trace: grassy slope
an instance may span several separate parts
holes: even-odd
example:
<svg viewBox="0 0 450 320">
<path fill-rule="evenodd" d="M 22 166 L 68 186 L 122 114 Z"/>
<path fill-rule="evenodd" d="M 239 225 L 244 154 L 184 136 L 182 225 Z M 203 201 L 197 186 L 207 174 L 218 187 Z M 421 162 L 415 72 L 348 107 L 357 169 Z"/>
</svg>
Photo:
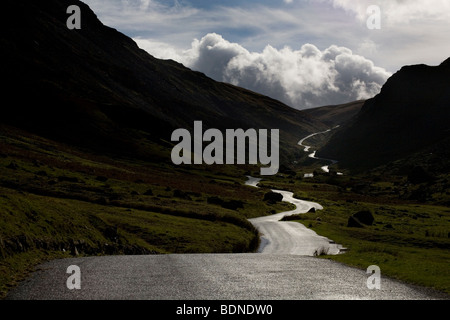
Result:
<svg viewBox="0 0 450 320">
<path fill-rule="evenodd" d="M 324 106 L 305 110 L 305 112 L 315 117 L 325 123 L 331 126 L 341 125 L 347 122 L 360 111 L 361 108 L 365 101 L 363 100 L 356 101 L 340 105 Z"/>
<path fill-rule="evenodd" d="M 256 246 L 257 236 L 245 219 L 288 209 L 287 204 L 269 205 L 261 201 L 267 188 L 291 190 L 300 198 L 321 203 L 325 209 L 316 213 L 295 217 L 300 222 L 351 250 L 342 255 L 326 257 L 365 269 L 372 264 L 380 265 L 382 274 L 409 282 L 431 287 L 450 293 L 450 275 L 448 269 L 450 257 L 450 220 L 448 174 L 442 174 L 431 184 L 410 184 L 403 175 L 384 175 L 376 170 L 366 176 L 332 176 L 323 174 L 311 179 L 302 179 L 304 172 L 320 171 L 320 162 L 309 159 L 305 153 L 297 171 L 275 177 L 266 177 L 260 189 L 243 186 L 244 174 L 259 172 L 256 167 L 234 166 L 205 167 L 201 166 L 171 167 L 165 163 L 151 164 L 141 161 L 97 155 L 3 126 L 0 131 L 0 276 L 1 296 L 38 263 L 48 259 L 76 255 L 129 254 L 183 252 L 240 252 L 253 250 Z M 362 209 L 372 210 L 376 224 L 362 228 L 347 228 L 348 216 Z M 225 201 L 235 200 L 243 203 L 243 208 L 232 210 L 207 202 L 214 195 Z M 167 149 L 151 146 L 160 158 L 168 157 Z M 413 194 L 425 189 L 427 196 L 419 202 Z"/>
<path fill-rule="evenodd" d="M 257 247 L 259 239 L 256 231 L 246 218 L 258 216 L 289 209 L 289 205 L 283 203 L 272 205 L 263 202 L 264 190 L 244 186 L 244 173 L 251 168 L 237 166 L 209 167 L 172 167 L 166 163 L 151 164 L 141 161 L 93 154 L 11 128 L 2 126 L 0 133 L 0 296 L 4 296 L 9 289 L 39 262 L 57 257 L 80 255 L 183 253 L 196 252 L 251 252 Z M 150 146 L 161 157 L 169 156 L 166 149 Z M 211 203 L 213 195 L 224 201 L 223 205 Z"/>
</svg>

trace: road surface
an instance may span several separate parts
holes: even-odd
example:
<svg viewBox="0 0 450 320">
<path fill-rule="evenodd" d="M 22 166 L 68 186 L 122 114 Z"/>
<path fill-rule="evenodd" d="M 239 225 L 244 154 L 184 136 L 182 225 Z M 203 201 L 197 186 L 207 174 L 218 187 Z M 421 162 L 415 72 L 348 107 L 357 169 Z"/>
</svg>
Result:
<svg viewBox="0 0 450 320">
<path fill-rule="evenodd" d="M 297 222 L 280 221 L 283 217 L 295 214 L 306 213 L 312 208 L 319 210 L 323 209 L 321 205 L 317 203 L 295 199 L 292 192 L 277 190 L 272 191 L 283 195 L 283 201 L 291 203 L 295 205 L 297 209 L 272 215 L 255 218 L 249 220 L 258 230 L 261 234 L 261 245 L 257 252 L 267 254 L 291 254 L 313 256 L 321 253 L 334 254 L 339 254 L 344 248 L 326 237 L 320 236 L 312 230 Z"/>
<path fill-rule="evenodd" d="M 368 299 L 431 299 L 440 297 L 430 292 L 381 277 L 380 290 L 367 288 L 367 281 L 369 276 L 365 271 L 350 267 L 328 260 L 305 256 L 248 253 L 250 254 L 186 254 L 123 256 L 109 256 L 65 259 L 55 260 L 44 264 L 27 280 L 9 294 L 8 299 L 36 300 L 110 300 L 256 300 L 315 300 Z M 80 269 L 81 278 L 80 289 L 68 289 L 66 282 L 70 274 L 65 273 L 70 265 L 77 265 Z"/>
<path fill-rule="evenodd" d="M 305 152 L 309 152 L 311 147 L 312 146 L 305 145 L 304 142 L 308 139 L 312 137 L 317 135 L 326 133 L 339 127 L 339 125 L 325 131 L 314 133 L 310 135 L 307 136 L 299 141 L 298 144 L 299 145 L 303 147 Z M 336 164 L 338 161 L 331 159 L 322 158 L 316 157 L 316 151 L 313 151 L 312 153 L 307 156 L 309 157 L 317 160 L 321 160 L 331 162 L 331 165 Z M 321 167 L 322 171 L 329 173 L 329 165 L 326 165 Z M 313 177 L 313 173 L 307 173 L 306 175 L 305 173 L 305 177 Z M 337 175 L 342 175 L 342 173 L 338 172 Z"/>
<path fill-rule="evenodd" d="M 312 257 L 317 247 L 328 246 L 329 250 L 335 253 L 339 252 L 339 246 L 334 244 L 298 223 L 277 221 L 284 215 L 305 212 L 311 207 L 322 208 L 319 204 L 292 198 L 292 193 L 284 191 L 277 191 L 283 194 L 285 200 L 294 202 L 298 208 L 292 211 L 251 220 L 264 234 L 264 241 L 259 253 L 237 254 L 186 254 L 90 257 L 53 260 L 39 266 L 32 276 L 10 292 L 6 299 L 17 300 L 321 300 L 352 300 L 356 299 L 415 300 L 438 299 L 449 298 L 430 290 L 411 286 L 383 277 L 381 270 L 380 289 L 370 289 L 367 284 L 370 275 L 363 270 L 350 267 L 328 260 Z M 80 268 L 80 289 L 69 289 L 67 283 L 72 274 L 67 272 L 69 267 L 74 265 Z M 247 183 L 257 185 L 258 179 L 249 179 Z"/>
<path fill-rule="evenodd" d="M 87 257 L 54 260 L 39 266 L 31 277 L 9 292 L 7 299 L 16 300 L 110 300 L 255 300 L 301 300 L 384 299 L 393 300 L 408 299 L 448 299 L 448 297 L 427 289 L 415 287 L 383 277 L 381 269 L 380 289 L 370 289 L 367 284 L 371 275 L 362 270 L 350 267 L 328 260 L 312 257 L 319 249 L 331 254 L 337 254 L 342 248 L 328 239 L 318 235 L 301 224 L 293 222 L 280 222 L 281 217 L 285 215 L 306 212 L 312 207 L 321 210 L 320 204 L 294 199 L 291 192 L 275 190 L 283 195 L 283 200 L 296 204 L 296 210 L 249 220 L 259 229 L 263 236 L 259 253 L 237 254 L 185 254 Z M 75 282 L 67 281 L 77 274 L 66 273 L 71 266 L 78 266 L 80 289 L 69 289 Z M 256 187 L 260 179 L 249 177 L 247 184 Z"/>
</svg>

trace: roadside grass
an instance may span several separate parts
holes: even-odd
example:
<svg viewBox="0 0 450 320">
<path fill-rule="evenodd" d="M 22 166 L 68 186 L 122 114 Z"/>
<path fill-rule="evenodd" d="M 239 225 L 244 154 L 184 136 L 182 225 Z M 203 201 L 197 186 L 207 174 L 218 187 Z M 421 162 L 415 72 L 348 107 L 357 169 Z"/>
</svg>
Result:
<svg viewBox="0 0 450 320">
<path fill-rule="evenodd" d="M 349 249 L 345 253 L 338 255 L 328 255 L 320 249 L 317 257 L 333 260 L 364 269 L 371 265 L 378 265 L 381 269 L 381 274 L 413 284 L 432 288 L 450 295 L 450 176 L 444 169 L 436 173 L 432 182 L 412 183 L 408 178 L 408 171 L 404 164 L 395 163 L 363 173 L 353 174 L 343 169 L 337 169 L 345 175 L 323 173 L 320 167 L 327 164 L 307 157 L 307 152 L 297 160 L 295 169 L 261 181 L 260 187 L 288 190 L 294 193 L 294 197 L 319 203 L 325 208 L 314 212 L 284 218 L 298 222 Z M 373 225 L 360 228 L 351 228 L 347 226 L 349 216 L 363 210 L 369 210 L 376 220 Z M 423 162 L 414 158 L 409 163 L 416 165 Z M 314 178 L 305 178 L 304 173 L 314 173 Z M 316 141 L 308 140 L 306 144 L 316 144 Z"/>
<path fill-rule="evenodd" d="M 321 257 L 337 261 L 364 269 L 371 265 L 378 265 L 381 269 L 381 274 L 413 284 L 429 287 L 450 294 L 450 240 L 449 236 L 450 228 L 450 208 L 436 205 L 409 203 L 383 203 L 382 199 L 372 198 L 367 198 L 363 201 L 354 201 L 352 193 L 339 194 L 342 200 L 337 200 L 336 194 L 331 195 L 330 186 L 320 186 L 313 191 L 306 191 L 298 190 L 295 194 L 304 196 L 307 192 L 310 200 L 320 203 L 325 208 L 314 213 L 308 213 L 284 218 L 288 220 L 298 221 L 318 233 L 349 249 L 345 253 L 332 256 L 322 255 Z M 348 219 L 352 214 L 362 210 L 369 210 L 375 218 L 374 224 L 370 226 L 365 225 L 361 228 L 347 227 Z M 309 185 L 302 189 L 309 189 Z"/>
<path fill-rule="evenodd" d="M 258 170 L 250 166 L 173 166 L 164 162 L 159 163 L 94 154 L 39 137 L 23 134 L 0 133 L 0 298 L 5 297 L 8 291 L 40 262 L 59 257 L 114 254 L 152 254 L 205 252 L 251 252 L 258 247 L 259 235 L 247 219 L 293 209 L 287 202 L 272 204 L 263 201 L 264 194 L 273 188 L 292 191 L 296 197 L 320 203 L 325 209 L 293 217 L 318 233 L 351 249 L 344 254 L 336 256 L 321 256 L 365 269 L 372 264 L 378 265 L 384 275 L 450 293 L 449 251 L 450 209 L 442 205 L 409 201 L 402 198 L 411 191 L 401 189 L 405 178 L 372 181 L 359 177 L 319 175 L 311 179 L 303 178 L 303 173 L 313 171 L 313 166 L 294 172 L 280 170 L 279 175 L 263 179 L 257 188 L 245 186 L 245 175 L 258 176 Z M 375 225 L 349 229 L 347 223 L 349 216 L 361 210 L 370 210 L 375 218 Z M 167 150 L 158 146 L 152 146 L 161 157 Z M 445 202 L 448 195 L 440 193 L 433 198 Z"/>
<path fill-rule="evenodd" d="M 169 163 L 131 159 L 91 153 L 56 142 L 22 132 L 18 134 L 0 130 L 0 298 L 5 297 L 8 291 L 39 263 L 51 259 L 70 256 L 125 254 L 210 253 L 252 252 L 258 248 L 259 235 L 247 218 L 271 214 L 291 209 L 288 203 L 270 204 L 262 200 L 267 189 L 245 186 L 245 173 L 255 168 L 244 166 L 173 166 Z M 161 154 L 166 151 L 153 147 Z"/>
<path fill-rule="evenodd" d="M 36 249 L 16 254 L 0 260 L 0 300 L 6 297 L 8 291 L 16 286 L 28 276 L 31 272 L 35 270 L 36 265 L 49 260 L 69 257 L 70 253 L 59 251 L 51 251 L 39 249 Z"/>
</svg>

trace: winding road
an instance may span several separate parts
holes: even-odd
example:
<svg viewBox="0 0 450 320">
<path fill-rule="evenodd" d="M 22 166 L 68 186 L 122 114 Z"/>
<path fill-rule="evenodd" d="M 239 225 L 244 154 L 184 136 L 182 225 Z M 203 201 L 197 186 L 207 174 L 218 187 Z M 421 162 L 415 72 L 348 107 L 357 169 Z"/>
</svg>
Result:
<svg viewBox="0 0 450 320">
<path fill-rule="evenodd" d="M 332 255 L 341 253 L 345 248 L 324 237 L 318 235 L 312 230 L 299 223 L 287 221 L 280 221 L 283 217 L 307 212 L 312 208 L 319 210 L 324 209 L 321 205 L 317 203 L 301 200 L 294 198 L 292 192 L 280 190 L 272 190 L 272 191 L 283 195 L 283 201 L 291 203 L 297 207 L 294 210 L 283 212 L 277 214 L 250 219 L 249 220 L 259 231 L 262 234 L 261 239 L 261 244 L 258 250 L 259 253 L 270 254 L 289 254 L 296 255 L 315 256 L 324 253 Z M 245 184 L 256 187 L 260 179 L 248 176 L 248 180 Z"/>
<path fill-rule="evenodd" d="M 308 139 L 312 137 L 320 134 L 324 134 L 329 132 L 341 126 L 338 125 L 334 127 L 325 131 L 318 132 L 307 136 L 299 141 L 298 144 L 299 145 L 303 147 L 305 152 L 309 152 L 311 148 L 312 147 L 303 143 Z M 320 160 L 327 161 L 331 163 L 331 165 L 336 164 L 338 161 L 331 159 L 316 157 L 316 151 L 313 151 L 312 153 L 307 156 L 309 157 L 318 160 Z M 329 173 L 329 165 L 326 165 L 321 167 L 322 171 Z M 306 176 L 304 177 L 313 177 L 313 173 L 308 173 L 304 175 Z M 343 175 L 342 173 L 338 172 L 337 175 Z"/>
<path fill-rule="evenodd" d="M 297 205 L 295 210 L 249 220 L 263 233 L 259 253 L 233 254 L 184 254 L 86 257 L 62 259 L 55 260 L 39 265 L 34 273 L 17 287 L 9 292 L 7 299 L 14 300 L 266 300 L 345 300 L 364 299 L 413 300 L 442 299 L 441 295 L 428 289 L 411 286 L 382 276 L 380 289 L 370 289 L 367 284 L 369 275 L 365 271 L 328 260 L 312 257 L 323 249 L 330 254 L 338 254 L 342 247 L 308 229 L 299 223 L 279 221 L 283 216 L 306 212 L 313 207 L 318 210 L 322 208 L 319 204 L 293 198 L 289 191 L 273 190 L 283 195 L 283 200 Z M 69 267 L 74 265 L 80 268 L 80 288 L 70 289 L 67 284 L 71 273 L 67 273 Z M 260 179 L 248 176 L 247 185 L 256 187 Z"/>
</svg>

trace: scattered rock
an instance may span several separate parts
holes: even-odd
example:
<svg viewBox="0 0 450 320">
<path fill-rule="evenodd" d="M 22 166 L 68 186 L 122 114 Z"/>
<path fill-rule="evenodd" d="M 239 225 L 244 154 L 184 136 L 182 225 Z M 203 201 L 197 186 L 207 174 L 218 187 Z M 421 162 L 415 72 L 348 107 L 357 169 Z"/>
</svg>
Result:
<svg viewBox="0 0 450 320">
<path fill-rule="evenodd" d="M 224 201 L 220 198 L 216 196 L 211 196 L 213 197 L 208 197 L 207 199 L 207 203 L 210 204 L 222 205 Z"/>
<path fill-rule="evenodd" d="M 283 197 L 282 194 L 271 191 L 264 195 L 264 197 L 263 201 L 266 201 L 270 203 L 276 203 L 282 201 Z"/>
<path fill-rule="evenodd" d="M 244 202 L 240 200 L 232 200 L 226 201 L 216 196 L 212 196 L 207 198 L 207 203 L 209 204 L 213 204 L 222 206 L 224 208 L 232 210 L 236 210 L 240 208 L 244 208 Z"/>
<path fill-rule="evenodd" d="M 76 256 L 80 255 L 79 254 L 78 250 L 76 246 L 73 246 L 71 249 L 71 255 Z"/>
<path fill-rule="evenodd" d="M 371 212 L 366 210 L 364 210 L 356 213 L 349 217 L 347 227 L 354 227 L 361 228 L 365 225 L 369 226 L 373 224 L 374 222 L 374 218 Z"/>
<path fill-rule="evenodd" d="M 118 242 L 117 241 L 119 237 L 118 230 L 117 226 L 108 226 L 104 231 L 103 233 L 106 238 L 114 242 Z"/>
<path fill-rule="evenodd" d="M 355 218 L 353 217 L 355 216 L 350 216 L 348 220 L 347 227 L 354 228 L 363 228 L 363 225 Z"/>
<path fill-rule="evenodd" d="M 173 196 L 177 198 L 188 200 L 192 200 L 190 196 L 186 193 L 183 191 L 177 189 L 173 191 Z"/>
<path fill-rule="evenodd" d="M 222 205 L 222 207 L 228 209 L 232 210 L 236 210 L 240 208 L 244 208 L 244 203 L 242 201 L 238 200 L 232 200 L 228 201 L 225 201 Z"/>
<path fill-rule="evenodd" d="M 355 218 L 361 223 L 365 225 L 372 225 L 374 222 L 374 218 L 371 212 L 367 210 L 362 210 L 364 211 L 360 211 L 354 214 L 353 217 Z"/>
</svg>

